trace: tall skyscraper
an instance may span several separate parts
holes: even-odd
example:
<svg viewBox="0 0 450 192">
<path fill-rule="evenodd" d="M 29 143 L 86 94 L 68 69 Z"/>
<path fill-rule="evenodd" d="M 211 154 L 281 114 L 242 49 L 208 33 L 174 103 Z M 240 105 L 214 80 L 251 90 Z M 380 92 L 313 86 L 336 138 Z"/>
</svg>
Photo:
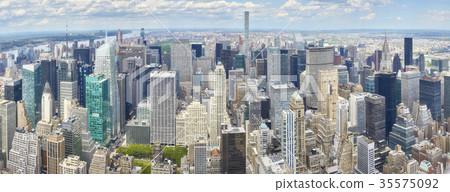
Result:
<svg viewBox="0 0 450 192">
<path fill-rule="evenodd" d="M 289 110 L 293 112 L 294 113 L 295 125 L 295 131 L 297 135 L 296 138 L 297 148 L 296 152 L 297 152 L 295 155 L 298 160 L 299 173 L 306 173 L 306 156 L 307 152 L 306 147 L 306 138 L 305 134 L 306 128 L 304 111 L 305 107 L 303 102 L 303 98 L 301 97 L 297 91 L 295 91 L 290 97 L 289 106 Z M 264 124 L 266 128 L 268 126 Z M 263 127 L 262 124 L 261 127 Z M 262 131 L 262 129 L 259 130 Z"/>
<path fill-rule="evenodd" d="M 4 99 L 7 100 L 14 101 L 16 102 L 22 100 L 22 79 L 15 79 L 17 80 L 12 80 L 8 82 L 4 85 Z"/>
<path fill-rule="evenodd" d="M 57 61 L 56 59 L 52 59 L 48 58 L 44 60 L 41 60 L 40 62 L 41 64 L 42 78 L 41 82 L 43 86 L 44 84 L 48 82 L 52 91 L 54 99 L 55 98 L 57 98 L 57 92 L 58 88 L 57 83 L 58 76 L 57 75 L 57 69 L 58 69 L 57 65 Z"/>
<path fill-rule="evenodd" d="M 94 66 L 85 64 L 85 65 L 80 66 L 78 70 L 78 78 L 79 96 L 79 102 L 82 107 L 85 107 L 86 105 L 86 77 L 93 73 L 93 67 Z"/>
<path fill-rule="evenodd" d="M 30 120 L 32 127 L 35 128 L 37 123 L 41 118 L 41 101 L 42 93 L 41 72 L 41 68 L 39 63 L 23 65 L 22 71 L 23 81 L 22 83 L 23 99 L 25 102 L 26 107 L 26 111 Z"/>
<path fill-rule="evenodd" d="M 67 59 L 69 60 L 58 60 L 57 78 L 58 108 L 58 115 L 59 117 L 63 117 L 63 102 L 65 98 L 76 99 L 78 98 L 78 82 L 77 84 L 78 77 L 78 73 L 76 61 L 72 59 Z M 74 84 L 74 87 L 69 85 Z M 54 91 L 56 90 L 51 90 Z"/>
<path fill-rule="evenodd" d="M 319 75 L 318 76 L 319 70 L 327 70 L 332 69 L 334 62 L 334 52 L 333 54 L 334 48 L 332 47 L 320 47 L 315 48 L 311 47 L 306 49 L 306 72 L 305 83 L 302 82 L 301 88 L 306 91 L 306 104 L 309 108 L 318 109 L 318 100 L 317 95 L 319 90 L 314 90 L 318 88 L 314 85 L 317 84 Z"/>
<path fill-rule="evenodd" d="M 357 139 L 357 152 L 358 150 L 357 159 L 357 166 L 355 172 L 361 174 L 374 174 L 377 172 L 375 168 L 375 147 L 374 142 L 370 140 L 364 136 L 359 136 Z"/>
<path fill-rule="evenodd" d="M 46 83 L 43 91 L 41 103 L 42 117 L 40 121 L 37 124 L 36 128 L 35 128 L 37 136 L 43 136 L 45 137 L 51 133 L 53 125 L 52 124 L 52 118 L 54 114 L 54 107 L 55 109 L 53 95 L 51 91 L 51 89 L 49 83 Z"/>
<path fill-rule="evenodd" d="M 267 64 L 267 85 L 270 86 L 273 82 L 277 82 L 281 81 L 281 61 L 280 48 L 276 47 L 270 47 L 268 51 Z"/>
<path fill-rule="evenodd" d="M 220 62 L 216 67 L 214 74 L 214 97 L 211 98 L 210 105 L 210 135 L 209 146 L 220 146 L 220 139 L 221 123 L 227 123 L 227 111 L 226 92 L 227 94 L 226 83 L 225 70 L 222 64 Z"/>
<path fill-rule="evenodd" d="M 105 78 L 109 78 L 109 88 L 110 114 L 109 112 L 110 118 L 111 128 L 109 133 L 112 139 L 116 136 L 120 130 L 120 103 L 118 87 L 117 81 L 118 61 L 118 56 L 115 51 L 115 44 L 107 42 L 96 50 L 95 62 L 95 66 L 94 73 L 97 74 L 104 74 Z M 87 89 L 86 87 L 86 91 L 90 91 Z M 94 132 L 91 133 L 94 135 Z"/>
<path fill-rule="evenodd" d="M 246 174 L 246 134 L 245 130 L 241 127 L 233 127 L 226 129 L 221 130 L 222 134 L 220 145 L 220 150 L 222 158 L 221 162 L 222 172 L 224 174 Z"/>
<path fill-rule="evenodd" d="M 63 134 L 65 142 L 65 157 L 69 157 L 69 155 L 73 155 L 81 157 L 82 155 L 82 138 L 81 125 L 81 121 L 78 117 L 74 116 L 68 116 L 70 117 L 62 121 L 62 128 L 61 130 Z"/>
<path fill-rule="evenodd" d="M 295 86 L 291 83 L 287 84 L 282 84 L 276 83 L 278 84 L 272 84 L 270 88 L 269 96 L 270 100 L 270 112 L 271 128 L 274 132 L 275 135 L 280 136 L 282 131 L 283 125 L 283 119 L 281 115 L 283 110 L 288 110 L 289 108 L 289 103 L 291 95 L 297 90 Z"/>
<path fill-rule="evenodd" d="M 58 174 L 60 170 L 59 163 L 64 159 L 65 155 L 65 141 L 62 133 L 58 131 L 55 131 L 47 137 L 47 173 L 50 174 Z"/>
<path fill-rule="evenodd" d="M 249 44 L 250 46 L 249 41 L 249 11 L 245 11 L 244 14 L 245 23 L 244 24 L 244 56 L 245 54 L 248 58 L 249 50 Z"/>
<path fill-rule="evenodd" d="M 444 114 L 444 119 L 449 119 L 450 115 L 450 75 L 445 75 L 444 78 L 444 98 L 443 102 Z"/>
<path fill-rule="evenodd" d="M 396 124 L 395 123 L 392 131 L 389 136 L 389 148 L 394 149 L 396 145 L 400 145 L 406 154 L 411 154 L 411 150 L 413 145 L 415 144 L 414 127 L 414 121 L 410 113 L 408 108 L 403 104 L 400 104 L 400 105 L 398 109 L 398 114 Z"/>
<path fill-rule="evenodd" d="M 364 134 L 366 131 L 366 117 L 365 100 L 366 94 L 362 93 L 350 93 L 349 104 L 349 119 L 352 127 L 354 127 L 355 131 L 359 134 Z"/>
<path fill-rule="evenodd" d="M 194 143 L 195 139 L 199 136 L 208 136 L 208 126 L 207 117 L 206 106 L 198 102 L 193 102 L 187 106 L 185 112 L 183 116 L 184 120 L 183 126 L 179 128 L 178 116 L 177 119 L 177 132 L 176 130 L 177 138 L 177 145 L 181 145 L 188 146 Z"/>
<path fill-rule="evenodd" d="M 382 50 L 382 57 L 380 65 L 381 65 L 381 70 L 387 70 L 392 71 L 393 69 L 392 61 L 391 58 L 389 50 L 389 44 L 388 44 L 386 35 L 385 34 L 385 38 Z M 395 73 L 397 72 L 395 71 L 394 71 Z"/>
<path fill-rule="evenodd" d="M 7 167 L 12 173 L 17 174 L 40 174 L 41 172 L 42 161 L 41 160 L 41 149 L 40 140 L 34 132 L 29 132 L 25 129 L 21 128 L 16 128 L 14 136 L 12 143 L 12 147 L 9 153 L 9 158 L 7 162 Z"/>
<path fill-rule="evenodd" d="M 320 91 L 318 95 L 318 109 L 321 113 L 325 115 L 325 118 L 330 118 L 334 120 L 336 119 L 336 105 L 338 98 L 338 74 L 337 69 L 331 69 L 329 70 L 319 70 L 318 73 L 318 82 L 317 80 L 319 91 Z"/>
<path fill-rule="evenodd" d="M 441 80 L 437 77 L 433 77 L 428 75 L 423 77 L 420 80 L 420 103 L 423 104 L 427 105 L 429 109 L 430 109 L 432 114 L 433 120 L 440 122 L 441 120 Z"/>
<path fill-rule="evenodd" d="M 93 140 L 89 131 L 82 130 L 82 151 L 81 160 L 86 162 L 87 163 L 87 167 L 89 170 L 92 160 L 93 156 L 95 152 L 95 145 Z"/>
<path fill-rule="evenodd" d="M 179 39 L 181 40 L 172 42 L 171 47 L 171 65 L 169 69 L 177 71 L 179 74 L 179 78 L 180 86 L 182 86 L 188 89 L 192 86 L 193 64 L 193 60 L 192 58 L 193 56 L 190 50 L 190 43 L 188 39 Z"/>
<path fill-rule="evenodd" d="M 413 65 L 413 38 L 409 37 L 405 37 L 404 40 L 404 56 L 405 66 L 412 65 Z"/>
<path fill-rule="evenodd" d="M 405 104 L 408 108 L 411 112 L 413 108 L 413 103 L 420 99 L 420 95 L 419 82 L 421 76 L 420 72 L 414 71 L 409 71 L 405 72 L 401 72 L 401 102 Z"/>
<path fill-rule="evenodd" d="M 398 73 L 402 68 L 402 66 L 400 58 L 398 54 L 396 53 L 393 60 L 393 73 L 394 71 L 397 75 Z"/>
<path fill-rule="evenodd" d="M 298 148 L 299 144 L 296 142 L 298 141 L 297 137 L 299 136 L 297 132 L 297 122 L 295 118 L 296 116 L 293 111 L 289 110 L 288 111 L 284 110 L 282 114 L 283 114 L 283 126 L 282 143 L 281 141 L 282 147 L 282 151 L 283 159 L 285 160 L 288 167 L 294 174 L 298 174 L 300 170 L 299 169 L 299 160 L 297 155 L 298 153 Z"/>
<path fill-rule="evenodd" d="M 150 120 L 151 124 L 151 128 L 150 137 L 151 135 L 150 143 L 155 143 L 156 141 L 160 141 L 165 145 L 175 145 L 176 141 L 176 121 L 175 123 L 176 115 L 177 104 L 176 89 L 176 71 L 155 71 L 150 73 L 150 101 L 151 105 L 150 110 L 151 119 Z"/>
<path fill-rule="evenodd" d="M 0 156 L 0 160 L 4 160 L 5 163 L 9 158 L 9 151 L 11 150 L 15 131 L 16 127 L 16 103 L 13 101 L 4 100 L 0 100 L 0 149 L 2 150 Z"/>
<path fill-rule="evenodd" d="M 386 144 L 386 106 L 385 97 L 380 95 L 375 94 L 371 94 L 367 96 L 366 95 L 365 99 L 366 129 L 367 137 L 371 139 L 375 144 L 376 148 L 380 149 L 384 149 Z"/>
<path fill-rule="evenodd" d="M 111 80 L 104 75 L 92 74 L 86 78 L 86 107 L 88 110 L 88 128 L 92 135 L 92 138 L 101 145 L 109 145 L 110 139 L 111 124 L 110 105 L 110 100 L 109 81 Z"/>
<path fill-rule="evenodd" d="M 203 136 L 199 136 L 196 140 L 194 143 L 194 157 L 195 161 L 194 168 L 194 173 L 197 174 L 206 174 L 207 172 L 207 141 L 205 137 Z"/>
<path fill-rule="evenodd" d="M 385 113 L 386 121 L 386 127 L 385 138 L 387 138 L 389 133 L 392 131 L 392 127 L 396 120 L 396 115 L 397 115 L 396 111 L 397 107 L 397 101 L 396 78 L 396 74 L 392 72 L 383 71 L 375 74 L 375 92 L 380 95 L 385 97 L 385 109 L 386 115 Z"/>
<path fill-rule="evenodd" d="M 26 111 L 26 106 L 24 101 L 17 101 L 17 117 L 16 121 L 17 123 L 17 127 L 26 129 L 27 130 L 32 130 L 32 129 L 31 125 L 30 120 Z"/>
</svg>

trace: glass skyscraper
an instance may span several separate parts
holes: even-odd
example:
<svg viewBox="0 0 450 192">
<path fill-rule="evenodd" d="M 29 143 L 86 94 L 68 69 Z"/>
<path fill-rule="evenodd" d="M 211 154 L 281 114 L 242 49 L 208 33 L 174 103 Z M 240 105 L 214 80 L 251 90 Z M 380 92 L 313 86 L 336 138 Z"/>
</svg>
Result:
<svg viewBox="0 0 450 192">
<path fill-rule="evenodd" d="M 399 108 L 400 113 L 398 117 L 397 116 L 397 121 L 394 125 L 392 131 L 389 135 L 389 148 L 394 149 L 396 145 L 400 145 L 403 150 L 406 154 L 411 154 L 411 150 L 413 145 L 415 144 L 414 127 L 414 121 L 408 109 L 404 104 L 403 106 L 400 110 Z"/>
<path fill-rule="evenodd" d="M 43 88 L 42 89 L 41 74 L 41 65 L 38 63 L 33 64 L 23 65 L 22 72 L 23 81 L 22 83 L 23 99 L 25 102 L 26 110 L 30 120 L 30 122 L 33 128 L 36 128 L 36 124 L 41 118 L 41 100 Z"/>
<path fill-rule="evenodd" d="M 104 74 L 92 74 L 86 78 L 86 108 L 88 108 L 88 129 L 91 133 L 93 140 L 103 145 L 109 145 L 110 136 L 111 128 L 110 101 L 109 80 Z"/>
</svg>

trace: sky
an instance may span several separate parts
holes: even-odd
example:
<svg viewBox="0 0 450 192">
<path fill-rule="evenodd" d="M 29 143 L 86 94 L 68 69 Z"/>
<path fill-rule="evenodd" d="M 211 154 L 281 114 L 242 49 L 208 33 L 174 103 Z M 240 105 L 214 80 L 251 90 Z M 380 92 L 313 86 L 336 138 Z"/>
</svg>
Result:
<svg viewBox="0 0 450 192">
<path fill-rule="evenodd" d="M 97 30 L 136 29 L 143 27 L 147 29 L 160 29 L 166 27 L 172 29 L 190 28 L 201 29 L 240 29 L 244 27 L 243 15 L 244 11 L 250 11 L 250 30 L 267 29 L 273 30 L 282 29 L 294 20 L 286 29 L 291 30 L 329 30 L 352 29 L 439 29 L 450 30 L 450 3 L 446 0 L 312 0 L 183 0 L 0 0 L 0 33 L 34 32 L 41 31 L 65 31 L 66 19 L 71 31 Z"/>
</svg>

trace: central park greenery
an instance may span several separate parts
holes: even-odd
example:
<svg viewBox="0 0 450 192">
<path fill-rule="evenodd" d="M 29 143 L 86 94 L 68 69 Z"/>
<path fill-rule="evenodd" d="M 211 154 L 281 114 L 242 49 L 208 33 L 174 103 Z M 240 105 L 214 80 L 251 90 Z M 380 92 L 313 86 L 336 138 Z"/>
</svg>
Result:
<svg viewBox="0 0 450 192">
<path fill-rule="evenodd" d="M 116 153 L 128 154 L 129 156 L 133 156 L 137 159 L 153 159 L 153 146 L 149 145 L 150 144 L 145 145 L 139 144 L 130 144 L 129 146 L 125 147 L 123 146 L 119 147 Z M 181 162 L 181 158 L 185 156 L 187 153 L 187 149 L 186 147 L 178 146 L 162 146 L 163 152 L 163 158 L 166 158 L 170 160 L 180 166 Z"/>
</svg>

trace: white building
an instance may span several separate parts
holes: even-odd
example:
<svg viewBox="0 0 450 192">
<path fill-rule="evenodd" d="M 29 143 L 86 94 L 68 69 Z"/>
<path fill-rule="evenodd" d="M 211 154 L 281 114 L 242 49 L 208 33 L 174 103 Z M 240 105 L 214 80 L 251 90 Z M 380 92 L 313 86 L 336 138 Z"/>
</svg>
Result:
<svg viewBox="0 0 450 192">
<path fill-rule="evenodd" d="M 17 128 L 14 137 L 12 144 L 12 148 L 9 152 L 9 158 L 7 162 L 7 167 L 12 173 L 17 174 L 40 174 L 41 164 L 42 166 L 41 157 L 41 150 L 40 141 L 36 134 L 25 130 L 22 128 Z"/>
<path fill-rule="evenodd" d="M 378 172 L 375 168 L 375 143 L 364 136 L 359 136 L 357 139 L 357 152 L 358 150 L 357 159 L 357 165 L 355 171 L 356 173 L 363 174 L 375 174 Z"/>
<path fill-rule="evenodd" d="M 211 146 L 220 146 L 220 140 L 219 135 L 220 137 L 221 123 L 227 123 L 228 115 L 227 117 L 227 112 L 226 91 L 227 93 L 226 86 L 226 76 L 224 66 L 219 62 L 214 72 L 214 95 L 211 99 L 210 104 L 210 122 L 209 133 L 210 137 L 209 144 Z"/>
<path fill-rule="evenodd" d="M 0 102 L 0 124 L 1 122 L 0 129 L 0 160 L 4 160 L 5 163 L 9 158 L 8 152 L 11 150 L 14 135 L 16 126 L 16 104 L 14 101 L 2 100 Z"/>
<path fill-rule="evenodd" d="M 59 166 L 60 170 L 59 174 L 87 174 L 87 163 L 83 161 L 81 161 L 79 156 L 71 155 L 65 158 L 61 161 Z"/>
</svg>

